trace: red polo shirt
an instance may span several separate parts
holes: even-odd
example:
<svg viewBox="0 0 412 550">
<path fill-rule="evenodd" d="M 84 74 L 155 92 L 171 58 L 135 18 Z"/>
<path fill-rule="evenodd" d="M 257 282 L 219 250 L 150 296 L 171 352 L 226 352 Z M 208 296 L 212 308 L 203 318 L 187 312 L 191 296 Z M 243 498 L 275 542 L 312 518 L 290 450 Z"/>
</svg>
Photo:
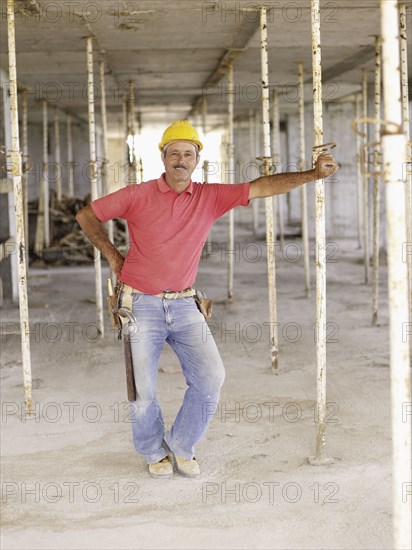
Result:
<svg viewBox="0 0 412 550">
<path fill-rule="evenodd" d="M 127 219 L 130 239 L 130 247 L 119 277 L 121 281 L 147 294 L 157 294 L 164 290 L 182 290 L 194 284 L 203 247 L 210 229 L 214 222 L 229 210 L 239 205 L 247 206 L 250 183 L 230 184 L 212 184 L 191 182 L 185 191 L 179 195 L 169 187 L 163 174 L 160 178 L 139 184 L 133 184 L 92 202 L 91 206 L 98 219 L 103 222 L 116 218 Z"/>
</svg>

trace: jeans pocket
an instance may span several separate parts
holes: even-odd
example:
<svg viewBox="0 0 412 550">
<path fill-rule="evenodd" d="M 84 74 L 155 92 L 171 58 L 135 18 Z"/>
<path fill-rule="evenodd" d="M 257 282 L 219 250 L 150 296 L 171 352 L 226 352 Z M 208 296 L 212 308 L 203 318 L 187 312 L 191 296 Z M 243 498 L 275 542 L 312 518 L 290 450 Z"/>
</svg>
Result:
<svg viewBox="0 0 412 550">
<path fill-rule="evenodd" d="M 137 304 L 141 299 L 143 295 L 144 294 L 138 293 L 134 293 L 132 299 L 132 304 L 133 306 Z"/>
</svg>

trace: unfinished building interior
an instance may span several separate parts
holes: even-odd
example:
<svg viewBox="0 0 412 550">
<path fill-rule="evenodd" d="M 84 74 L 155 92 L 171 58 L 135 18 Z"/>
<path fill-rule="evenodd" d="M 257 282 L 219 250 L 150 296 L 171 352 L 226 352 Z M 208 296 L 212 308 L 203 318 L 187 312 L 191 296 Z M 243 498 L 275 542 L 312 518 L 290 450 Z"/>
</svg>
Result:
<svg viewBox="0 0 412 550">
<path fill-rule="evenodd" d="M 412 243 L 410 81 L 412 70 L 412 3 L 394 0 L 274 0 L 270 2 L 178 0 L 94 1 L 84 0 L 6 0 L 1 4 L 0 243 L 2 549 L 411 549 L 411 422 L 410 367 L 412 331 Z M 235 207 L 217 220 L 203 244 L 195 286 L 215 302 L 208 324 L 227 372 L 218 403 L 203 407 L 210 426 L 195 450 L 201 473 L 193 480 L 175 474 L 172 479 L 152 479 L 144 459 L 133 447 L 123 348 L 106 309 L 108 281 L 117 284 L 105 258 L 94 248 L 75 219 L 79 210 L 96 198 L 159 178 L 164 171 L 158 146 L 165 129 L 177 120 L 188 120 L 197 129 L 204 149 L 191 179 L 204 185 L 242 183 L 287 172 L 310 170 L 322 152 L 331 152 L 341 168 L 332 177 L 307 183 L 289 192 L 251 200 L 249 207 Z M 187 387 L 179 360 L 165 344 L 158 367 L 157 393 L 167 427 L 173 423 Z M 119 218 L 104 224 L 111 241 L 124 256 L 130 244 L 127 223 Z"/>
</svg>

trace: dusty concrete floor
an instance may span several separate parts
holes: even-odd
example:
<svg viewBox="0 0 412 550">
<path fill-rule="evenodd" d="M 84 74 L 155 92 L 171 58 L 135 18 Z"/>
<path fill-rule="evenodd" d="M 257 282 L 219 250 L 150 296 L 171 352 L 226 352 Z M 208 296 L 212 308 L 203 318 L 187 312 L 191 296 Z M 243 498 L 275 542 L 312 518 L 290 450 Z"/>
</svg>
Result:
<svg viewBox="0 0 412 550">
<path fill-rule="evenodd" d="M 329 252 L 332 262 L 328 263 L 328 317 L 329 325 L 327 454 L 336 459 L 330 466 L 310 466 L 306 458 L 314 453 L 316 423 L 313 406 L 315 397 L 314 292 L 309 300 L 303 296 L 303 261 L 294 262 L 297 241 L 287 239 L 283 253 L 277 252 L 277 270 L 280 358 L 280 374 L 274 376 L 269 368 L 265 245 L 251 236 L 246 211 L 235 215 L 242 222 L 236 232 L 240 255 L 235 264 L 235 302 L 224 306 L 227 265 L 218 252 L 200 265 L 198 283 L 217 301 L 212 326 L 227 369 L 220 406 L 203 441 L 196 447 L 203 474 L 195 481 L 178 477 L 165 481 L 149 479 L 143 459 L 134 452 L 128 419 L 121 344 L 116 342 L 105 317 L 107 332 L 103 341 L 95 340 L 92 266 L 30 270 L 33 388 L 37 417 L 27 421 L 22 414 L 22 380 L 19 337 L 15 332 L 19 311 L 11 305 L 2 310 L 1 396 L 2 400 L 2 549 L 218 549 L 222 548 L 297 549 L 391 549 L 391 466 L 386 269 L 381 270 L 381 304 L 379 326 L 371 327 L 371 290 L 363 284 L 362 257 L 356 243 L 335 240 Z M 172 350 L 165 348 L 160 367 L 158 391 L 167 425 L 173 421 L 186 387 Z M 224 220 L 219 221 L 215 234 L 225 235 Z"/>
</svg>

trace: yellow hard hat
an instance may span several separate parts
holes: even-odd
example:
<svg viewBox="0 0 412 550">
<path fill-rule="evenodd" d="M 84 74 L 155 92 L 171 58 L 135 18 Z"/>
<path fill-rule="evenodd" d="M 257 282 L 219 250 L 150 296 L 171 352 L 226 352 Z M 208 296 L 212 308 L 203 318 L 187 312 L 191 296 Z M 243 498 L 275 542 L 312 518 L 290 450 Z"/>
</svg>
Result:
<svg viewBox="0 0 412 550">
<path fill-rule="evenodd" d="M 159 148 L 162 152 L 164 147 L 169 143 L 181 140 L 188 141 L 192 142 L 197 145 L 200 151 L 202 150 L 203 146 L 199 139 L 198 131 L 192 126 L 188 120 L 177 120 L 164 131 L 161 142 L 159 144 Z"/>
</svg>

